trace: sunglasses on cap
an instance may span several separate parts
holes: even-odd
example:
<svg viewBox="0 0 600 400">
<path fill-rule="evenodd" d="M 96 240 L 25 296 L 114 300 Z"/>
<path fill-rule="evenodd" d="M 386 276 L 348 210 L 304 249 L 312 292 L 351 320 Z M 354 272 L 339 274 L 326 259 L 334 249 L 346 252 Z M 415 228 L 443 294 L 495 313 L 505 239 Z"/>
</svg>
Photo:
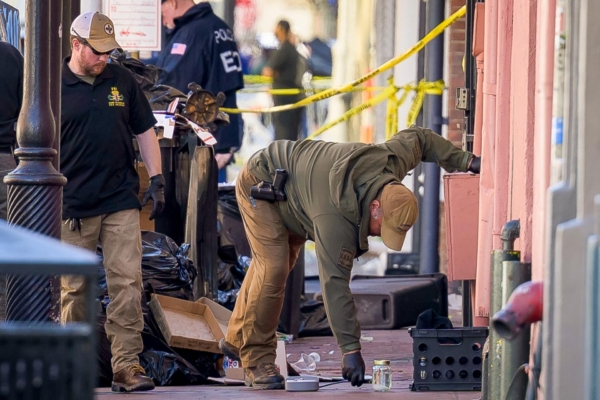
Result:
<svg viewBox="0 0 600 400">
<path fill-rule="evenodd" d="M 109 55 L 114 51 L 114 49 L 106 52 L 99 52 L 92 47 L 85 39 L 79 38 L 78 38 L 82 44 L 90 48 L 94 55 L 98 56 Z"/>
</svg>

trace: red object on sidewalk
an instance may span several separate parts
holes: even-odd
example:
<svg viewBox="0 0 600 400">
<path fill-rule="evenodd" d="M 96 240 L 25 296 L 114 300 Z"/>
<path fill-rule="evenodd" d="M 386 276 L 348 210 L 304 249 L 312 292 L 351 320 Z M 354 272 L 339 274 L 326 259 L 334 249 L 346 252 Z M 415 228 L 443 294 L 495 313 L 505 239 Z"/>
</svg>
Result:
<svg viewBox="0 0 600 400">
<path fill-rule="evenodd" d="M 541 321 L 543 316 L 543 281 L 529 281 L 520 285 L 514 290 L 505 306 L 495 314 L 492 320 L 493 327 L 501 337 L 509 340 L 514 339 L 525 326 L 535 322 Z"/>
</svg>

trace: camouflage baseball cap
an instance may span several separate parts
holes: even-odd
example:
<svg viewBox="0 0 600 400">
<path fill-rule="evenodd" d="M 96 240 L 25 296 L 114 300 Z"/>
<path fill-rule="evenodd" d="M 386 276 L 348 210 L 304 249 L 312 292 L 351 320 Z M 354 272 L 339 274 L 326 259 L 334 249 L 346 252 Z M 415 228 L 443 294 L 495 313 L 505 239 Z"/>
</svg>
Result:
<svg viewBox="0 0 600 400">
<path fill-rule="evenodd" d="M 92 48 L 98 52 L 103 53 L 111 51 L 120 47 L 115 38 L 115 30 L 113 22 L 105 15 L 98 12 L 88 12 L 78 16 L 73 22 L 71 26 L 70 33 L 85 40 Z"/>
<path fill-rule="evenodd" d="M 401 250 L 408 230 L 414 225 L 418 215 L 418 209 L 417 200 L 413 193 L 403 185 L 399 183 L 393 183 L 385 186 L 382 192 L 381 199 L 381 206 L 383 214 L 383 222 L 381 228 L 381 236 L 384 243 L 388 248 L 399 251 Z"/>
</svg>

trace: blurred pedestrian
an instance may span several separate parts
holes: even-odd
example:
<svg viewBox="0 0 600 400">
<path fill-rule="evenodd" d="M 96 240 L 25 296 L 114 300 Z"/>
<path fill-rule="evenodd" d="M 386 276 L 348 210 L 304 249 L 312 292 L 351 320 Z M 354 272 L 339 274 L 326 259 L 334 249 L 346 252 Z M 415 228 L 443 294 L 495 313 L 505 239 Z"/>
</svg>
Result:
<svg viewBox="0 0 600 400">
<path fill-rule="evenodd" d="M 62 238 L 64 242 L 96 252 L 97 244 L 101 242 L 109 299 L 105 329 L 111 343 L 113 379 L 112 390 L 118 392 L 150 390 L 154 388 L 154 384 L 140 364 L 138 355 L 143 351 L 142 332 L 144 325 L 141 305 L 142 275 L 141 270 L 142 250 L 140 224 L 139 179 L 135 166 L 134 135 L 137 140 L 144 163 L 150 177 L 150 184 L 142 203 L 151 198 L 153 202 L 152 220 L 164 207 L 164 179 L 161 173 L 161 160 L 157 136 L 153 128 L 156 123 L 150 104 L 130 71 L 116 64 L 107 64 L 110 52 L 121 46 L 115 41 L 114 25 L 108 17 L 95 11 L 79 15 L 73 22 L 70 29 L 72 55 L 66 58 L 62 66 L 61 149 L 61 171 L 68 180 L 63 192 Z M 62 323 L 85 320 L 84 295 L 85 290 L 83 276 L 63 276 L 61 280 L 61 319 Z"/>
<path fill-rule="evenodd" d="M 278 21 L 275 31 L 275 35 L 280 44 L 279 48 L 270 57 L 265 68 L 263 68 L 262 74 L 273 79 L 272 89 L 303 89 L 302 77 L 306 71 L 306 59 L 300 55 L 295 46 L 289 22 L 285 20 Z M 297 108 L 295 109 L 273 113 L 272 116 L 275 133 L 275 140 L 298 140 L 300 134 L 303 112 L 303 108 Z M 304 98 L 304 93 L 285 95 L 273 94 L 273 104 L 277 106 L 296 103 Z"/>
<path fill-rule="evenodd" d="M 167 38 L 157 62 L 157 66 L 163 69 L 158 83 L 173 87 L 185 93 L 188 93 L 188 83 L 195 82 L 204 89 L 215 94 L 222 91 L 226 97 L 223 107 L 237 108 L 236 92 L 244 87 L 241 57 L 231 28 L 213 12 L 211 5 L 207 1 L 196 4 L 191 0 L 162 0 L 162 13 L 163 23 L 168 29 Z M 226 167 L 232 160 L 232 156 L 241 146 L 243 135 L 243 122 L 240 114 L 229 114 L 230 124 L 219 127 L 214 135 L 218 143 L 214 146 L 219 172 L 219 182 L 226 182 Z"/>
<path fill-rule="evenodd" d="M 0 81 L 0 130 L 0 219 L 7 219 L 7 187 L 2 180 L 7 174 L 16 168 L 16 162 L 13 154 L 16 143 L 16 123 L 21 109 L 23 90 L 23 82 L 24 62 L 23 57 L 19 51 L 9 43 L 5 42 L 0 42 Z"/>
</svg>

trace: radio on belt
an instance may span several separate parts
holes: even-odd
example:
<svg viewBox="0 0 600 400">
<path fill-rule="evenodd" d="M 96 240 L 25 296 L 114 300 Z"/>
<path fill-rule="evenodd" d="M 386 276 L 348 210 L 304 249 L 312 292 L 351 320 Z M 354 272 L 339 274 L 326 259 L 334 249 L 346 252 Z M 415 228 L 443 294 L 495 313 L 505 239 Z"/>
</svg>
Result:
<svg viewBox="0 0 600 400">
<path fill-rule="evenodd" d="M 285 387 L 286 391 L 295 392 L 318 391 L 319 387 L 319 376 L 301 375 L 303 376 L 294 376 L 286 378 Z"/>
</svg>

